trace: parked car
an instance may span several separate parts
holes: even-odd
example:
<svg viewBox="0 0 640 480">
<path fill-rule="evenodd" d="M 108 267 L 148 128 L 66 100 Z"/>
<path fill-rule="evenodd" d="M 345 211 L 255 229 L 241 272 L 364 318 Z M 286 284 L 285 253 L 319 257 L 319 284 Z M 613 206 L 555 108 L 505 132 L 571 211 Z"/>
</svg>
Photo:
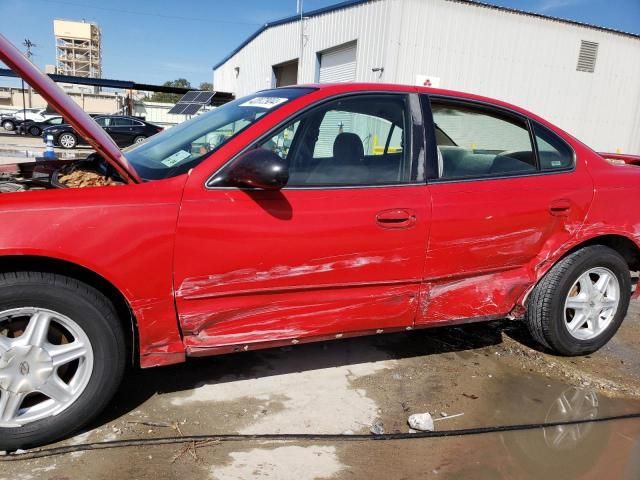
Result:
<svg viewBox="0 0 640 480">
<path fill-rule="evenodd" d="M 4 130 L 9 131 L 14 131 L 23 121 L 18 119 L 12 114 L 4 114 L 0 116 L 0 125 Z"/>
<path fill-rule="evenodd" d="M 113 395 L 133 354 L 142 368 L 179 363 L 191 357 L 509 317 L 522 318 L 537 342 L 559 355 L 584 355 L 598 350 L 612 338 L 625 317 L 632 292 L 630 272 L 640 270 L 640 212 L 619 206 L 640 195 L 640 169 L 632 165 L 615 165 L 547 121 L 515 105 L 470 94 L 422 87 L 356 83 L 286 87 L 262 91 L 236 100 L 121 151 L 113 138 L 0 34 L 0 59 L 41 93 L 97 151 L 87 160 L 3 166 L 6 189 L 21 192 L 2 194 L 0 258 L 0 450 L 30 447 L 66 436 L 95 418 Z"/>
<path fill-rule="evenodd" d="M 28 121 L 23 122 L 16 127 L 16 132 L 19 134 L 27 134 L 33 136 L 41 136 L 44 129 L 54 126 L 62 126 L 65 122 L 62 116 L 56 116 L 43 121 Z"/>
<path fill-rule="evenodd" d="M 121 116 L 104 115 L 94 117 L 95 122 L 109 134 L 118 146 L 123 147 L 142 142 L 147 138 L 163 130 L 163 128 L 139 119 L 133 117 Z M 54 145 L 67 149 L 71 149 L 75 148 L 80 144 L 87 144 L 86 140 L 69 124 L 60 125 L 48 127 L 43 130 L 43 139 L 46 143 L 48 135 L 52 137 Z"/>
</svg>

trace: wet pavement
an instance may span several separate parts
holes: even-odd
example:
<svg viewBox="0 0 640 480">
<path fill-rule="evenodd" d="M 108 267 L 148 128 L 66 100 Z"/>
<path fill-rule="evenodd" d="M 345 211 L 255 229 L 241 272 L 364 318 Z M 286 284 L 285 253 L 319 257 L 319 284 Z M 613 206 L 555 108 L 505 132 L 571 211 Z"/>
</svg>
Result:
<svg viewBox="0 0 640 480">
<path fill-rule="evenodd" d="M 640 412 L 640 303 L 635 301 L 619 333 L 602 351 L 586 357 L 558 358 L 538 351 L 520 321 L 503 321 L 306 345 L 193 360 L 181 365 L 130 373 L 110 408 L 91 428 L 54 446 L 171 436 L 230 433 L 361 433 L 368 434 L 372 424 L 381 422 L 386 433 L 408 432 L 407 417 L 414 413 L 431 412 L 437 431 L 465 428 L 585 419 Z M 227 480 L 254 478 L 307 480 L 312 479 L 432 478 L 455 479 L 640 479 L 640 420 L 617 421 L 459 437 L 378 441 L 243 441 L 201 444 L 150 446 L 79 452 L 46 458 L 1 463 L 0 479 L 55 479 L 178 478 Z"/>
<path fill-rule="evenodd" d="M 0 165 L 10 164 L 24 162 L 35 161 L 37 157 L 42 157 L 45 149 L 45 145 L 41 137 L 35 137 L 18 135 L 13 132 L 7 132 L 0 128 Z M 67 150 L 59 148 L 54 149 L 57 158 L 65 160 L 72 160 L 80 158 L 84 158 L 93 151 L 90 147 L 81 146 L 72 150 Z"/>
</svg>

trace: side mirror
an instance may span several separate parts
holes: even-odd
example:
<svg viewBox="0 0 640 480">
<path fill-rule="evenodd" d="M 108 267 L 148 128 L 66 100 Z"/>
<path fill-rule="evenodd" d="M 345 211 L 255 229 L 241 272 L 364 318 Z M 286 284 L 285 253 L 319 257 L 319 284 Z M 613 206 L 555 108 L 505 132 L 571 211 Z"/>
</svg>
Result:
<svg viewBox="0 0 640 480">
<path fill-rule="evenodd" d="M 270 150 L 262 148 L 250 150 L 244 153 L 232 167 L 227 177 L 227 182 L 235 186 L 256 188 L 266 190 L 280 190 L 287 184 L 289 177 L 289 171 L 287 162 L 278 155 Z"/>
</svg>

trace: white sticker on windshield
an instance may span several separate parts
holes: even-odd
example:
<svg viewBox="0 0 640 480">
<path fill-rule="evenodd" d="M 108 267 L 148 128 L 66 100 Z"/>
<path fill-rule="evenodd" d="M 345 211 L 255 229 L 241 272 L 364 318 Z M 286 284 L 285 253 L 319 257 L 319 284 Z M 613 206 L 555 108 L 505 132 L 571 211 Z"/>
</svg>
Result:
<svg viewBox="0 0 640 480">
<path fill-rule="evenodd" d="M 179 150 L 179 151 L 168 157 L 164 161 L 160 162 L 166 166 L 171 167 L 179 163 L 183 160 L 191 156 L 191 154 L 184 150 Z"/>
<path fill-rule="evenodd" d="M 270 109 L 274 107 L 287 101 L 287 98 L 273 97 L 256 97 L 252 99 L 240 105 L 240 106 L 245 107 L 254 107 Z"/>
</svg>

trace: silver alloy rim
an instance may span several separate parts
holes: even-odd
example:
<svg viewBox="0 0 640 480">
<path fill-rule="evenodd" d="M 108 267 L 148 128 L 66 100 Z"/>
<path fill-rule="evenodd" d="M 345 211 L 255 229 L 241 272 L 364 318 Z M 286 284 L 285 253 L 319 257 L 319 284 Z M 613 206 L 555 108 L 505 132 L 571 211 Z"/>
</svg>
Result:
<svg viewBox="0 0 640 480">
<path fill-rule="evenodd" d="M 144 142 L 146 139 L 146 137 L 139 137 L 135 139 L 134 143 L 136 143 L 136 144 Z"/>
<path fill-rule="evenodd" d="M 67 148 L 71 148 L 75 145 L 75 141 L 74 137 L 68 134 L 63 134 L 60 138 L 60 143 L 63 147 Z"/>
<path fill-rule="evenodd" d="M 596 338 L 610 326 L 617 312 L 620 299 L 620 287 L 618 279 L 609 269 L 602 267 L 595 267 L 584 273 L 576 280 L 571 288 L 565 301 L 564 310 L 565 325 L 570 335 L 579 340 L 590 340 Z"/>
<path fill-rule="evenodd" d="M 62 314 L 46 309 L 31 307 L 23 307 L 0 312 L 0 427 L 19 427 L 46 418 L 57 415 L 71 406 L 84 391 L 92 375 L 94 359 L 92 346 L 87 335 L 77 323 Z M 27 321 L 20 336 L 9 337 L 11 324 Z M 50 342 L 59 334 L 65 338 L 60 344 Z"/>
</svg>

